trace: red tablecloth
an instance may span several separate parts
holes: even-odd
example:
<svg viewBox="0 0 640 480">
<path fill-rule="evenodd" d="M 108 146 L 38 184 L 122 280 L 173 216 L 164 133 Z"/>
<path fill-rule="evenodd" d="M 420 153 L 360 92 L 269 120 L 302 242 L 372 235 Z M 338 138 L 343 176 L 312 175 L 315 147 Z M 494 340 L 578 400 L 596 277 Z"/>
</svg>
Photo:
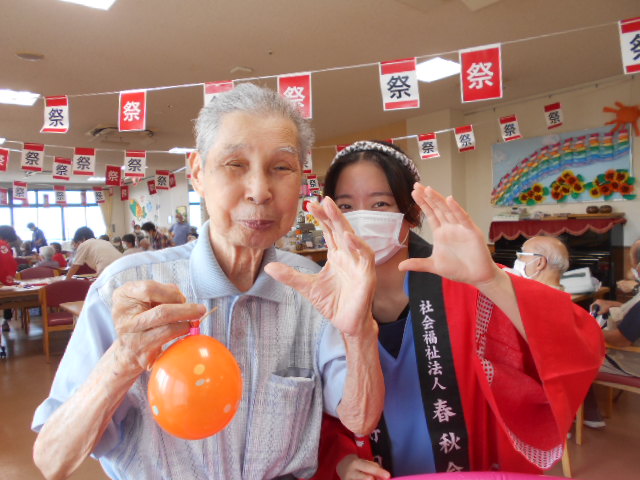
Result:
<svg viewBox="0 0 640 480">
<path fill-rule="evenodd" d="M 493 243 L 502 238 L 513 240 L 521 235 L 527 238 L 544 234 L 552 236 L 557 236 L 563 233 L 568 233 L 578 236 L 583 234 L 589 230 L 599 233 L 605 233 L 612 229 L 616 224 L 624 224 L 627 218 L 621 217 L 614 218 L 584 218 L 576 219 L 540 220 L 502 221 L 495 221 L 490 224 L 489 238 Z"/>
<path fill-rule="evenodd" d="M 429 474 L 401 477 L 395 477 L 395 480 L 544 480 L 561 480 L 561 477 L 549 476 L 543 476 L 530 474 L 514 473 L 498 471 L 496 472 L 465 472 L 447 473 Z"/>
</svg>

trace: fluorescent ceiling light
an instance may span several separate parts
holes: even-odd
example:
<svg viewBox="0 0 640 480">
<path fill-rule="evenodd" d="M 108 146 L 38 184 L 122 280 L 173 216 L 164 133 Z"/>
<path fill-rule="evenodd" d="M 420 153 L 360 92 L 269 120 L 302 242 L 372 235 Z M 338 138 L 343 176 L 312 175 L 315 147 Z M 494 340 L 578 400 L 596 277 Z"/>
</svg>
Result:
<svg viewBox="0 0 640 480">
<path fill-rule="evenodd" d="M 32 106 L 37 100 L 40 96 L 38 93 L 36 93 L 25 91 L 16 91 L 8 89 L 0 89 L 0 103 L 27 106 Z"/>
<path fill-rule="evenodd" d="M 196 149 L 192 148 L 178 147 L 174 147 L 168 151 L 170 152 L 168 153 L 177 154 L 185 154 L 190 153 Z"/>
<path fill-rule="evenodd" d="M 417 66 L 417 79 L 424 82 L 431 82 L 454 75 L 459 74 L 460 70 L 460 65 L 454 61 L 446 60 L 440 57 L 436 57 L 427 61 L 419 63 Z"/>
<path fill-rule="evenodd" d="M 60 0 L 65 2 L 77 4 L 89 7 L 103 10 L 107 10 L 114 4 L 116 0 Z"/>
<path fill-rule="evenodd" d="M 106 178 L 104 177 L 90 177 L 86 180 L 89 182 L 105 182 L 106 180 Z"/>
</svg>

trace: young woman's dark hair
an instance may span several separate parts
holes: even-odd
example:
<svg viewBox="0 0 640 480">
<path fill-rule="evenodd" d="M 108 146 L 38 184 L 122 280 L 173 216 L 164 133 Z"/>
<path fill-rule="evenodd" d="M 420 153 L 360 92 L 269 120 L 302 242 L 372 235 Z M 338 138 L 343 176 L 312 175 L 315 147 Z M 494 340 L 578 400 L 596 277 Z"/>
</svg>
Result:
<svg viewBox="0 0 640 480">
<path fill-rule="evenodd" d="M 10 243 L 17 241 L 17 235 L 13 227 L 8 225 L 4 225 L 0 226 L 0 239 Z"/>
<path fill-rule="evenodd" d="M 75 243 L 79 243 L 86 240 L 95 238 L 95 235 L 93 231 L 88 227 L 81 227 L 77 229 L 73 238 L 73 242 Z"/>
<path fill-rule="evenodd" d="M 413 172 L 396 158 L 377 150 L 371 150 L 358 150 L 337 158 L 329 168 L 325 180 L 324 195 L 335 199 L 336 188 L 341 172 L 349 165 L 364 161 L 370 161 L 380 166 L 384 172 L 400 212 L 405 214 L 405 219 L 413 226 L 420 226 L 422 221 L 422 212 L 411 195 L 416 178 Z M 407 155 L 397 146 L 387 142 L 374 140 L 373 142 L 393 149 L 405 156 Z"/>
</svg>

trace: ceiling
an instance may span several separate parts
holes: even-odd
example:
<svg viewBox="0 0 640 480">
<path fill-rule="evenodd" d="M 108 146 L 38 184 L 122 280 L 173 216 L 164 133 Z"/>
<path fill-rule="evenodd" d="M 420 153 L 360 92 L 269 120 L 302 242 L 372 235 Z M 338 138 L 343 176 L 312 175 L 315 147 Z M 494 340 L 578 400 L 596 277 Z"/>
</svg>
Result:
<svg viewBox="0 0 640 480">
<path fill-rule="evenodd" d="M 276 0 L 119 0 L 106 12 L 55 0 L 2 1 L 2 6 L 3 23 L 0 34 L 0 88 L 35 91 L 45 96 L 70 95 L 71 128 L 68 134 L 39 134 L 43 121 L 43 101 L 31 107 L 0 105 L 0 136 L 14 141 L 46 143 L 48 155 L 71 155 L 69 150 L 51 146 L 90 147 L 120 151 L 126 149 L 167 150 L 175 146 L 193 146 L 192 122 L 202 104 L 202 88 L 198 86 L 150 91 L 147 102 L 147 126 L 154 136 L 120 133 L 95 138 L 88 133 L 96 128 L 117 126 L 118 94 L 82 95 L 252 77 L 269 77 L 281 74 L 372 64 L 368 66 L 320 72 L 313 74 L 313 122 L 319 146 L 337 137 L 398 122 L 411 117 L 447 108 L 469 111 L 488 107 L 487 102 L 461 104 L 458 77 L 420 85 L 421 109 L 383 113 L 376 62 L 447 52 L 446 58 L 457 59 L 457 50 L 494 43 L 503 43 L 504 103 L 586 83 L 623 75 L 616 20 L 640 16 L 639 0 Z M 17 58 L 18 52 L 41 53 L 45 59 L 36 63 Z M 182 165 L 183 157 L 166 155 L 161 163 Z M 275 88 L 275 78 L 262 78 L 256 82 Z M 252 73 L 230 73 L 236 67 L 251 67 Z M 7 142 L 8 147 L 18 149 L 21 145 Z M 11 157 L 14 168 L 20 157 Z M 538 36 L 532 40 L 506 43 Z M 554 35 L 576 29 L 582 31 Z"/>
</svg>

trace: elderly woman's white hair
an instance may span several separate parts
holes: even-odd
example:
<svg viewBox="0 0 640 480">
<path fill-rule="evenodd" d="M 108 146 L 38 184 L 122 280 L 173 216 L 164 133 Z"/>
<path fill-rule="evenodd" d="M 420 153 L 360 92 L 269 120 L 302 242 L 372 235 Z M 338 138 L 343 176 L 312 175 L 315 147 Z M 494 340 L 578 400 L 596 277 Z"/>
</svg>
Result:
<svg viewBox="0 0 640 480">
<path fill-rule="evenodd" d="M 42 257 L 47 261 L 50 261 L 55 254 L 55 250 L 53 247 L 49 246 L 45 246 L 41 248 L 39 252 Z"/>
<path fill-rule="evenodd" d="M 313 132 L 309 124 L 301 115 L 296 105 L 273 90 L 260 87 L 250 83 L 244 83 L 236 86 L 233 90 L 220 94 L 201 109 L 195 125 L 196 147 L 204 162 L 212 146 L 215 142 L 222 119 L 227 114 L 235 112 L 242 112 L 263 115 L 277 115 L 291 120 L 297 128 L 299 143 L 299 159 L 302 165 L 304 157 L 310 149 L 314 140 Z"/>
</svg>

